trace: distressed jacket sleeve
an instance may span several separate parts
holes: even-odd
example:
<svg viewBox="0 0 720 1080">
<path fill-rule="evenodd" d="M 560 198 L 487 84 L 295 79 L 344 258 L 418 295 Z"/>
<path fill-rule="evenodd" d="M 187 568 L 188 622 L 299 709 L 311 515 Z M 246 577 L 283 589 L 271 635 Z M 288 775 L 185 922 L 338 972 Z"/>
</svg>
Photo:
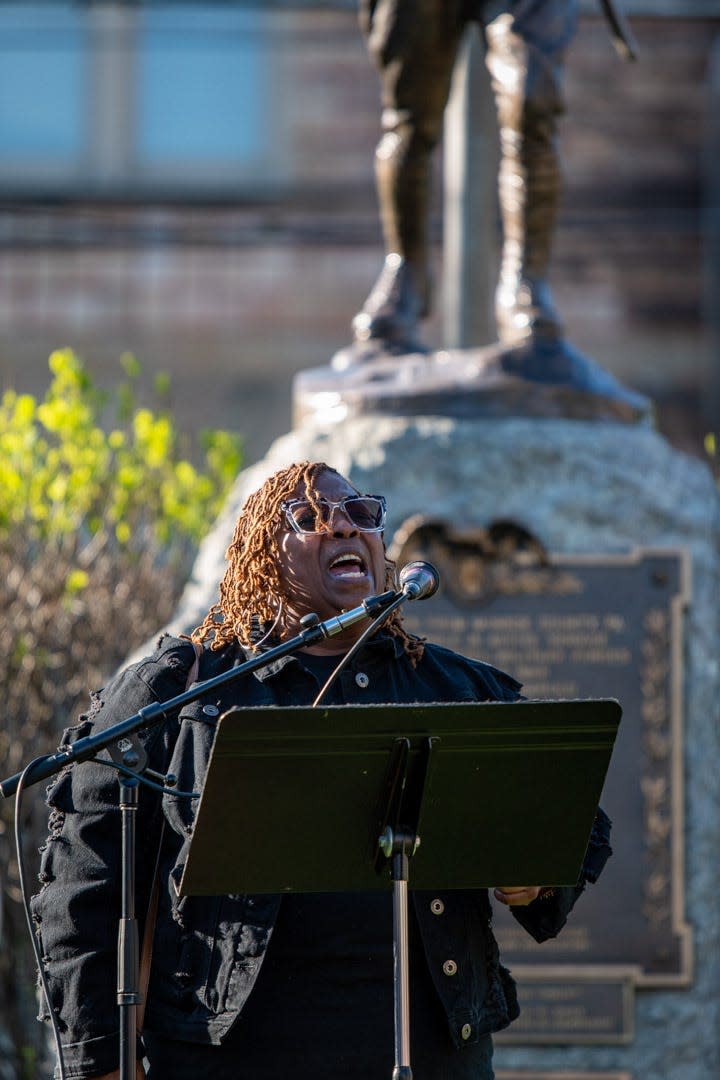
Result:
<svg viewBox="0 0 720 1080">
<path fill-rule="evenodd" d="M 32 916 L 49 987 L 52 1008 L 59 1025 L 68 1077 L 88 1077 L 101 1075 L 117 1067 L 119 1041 L 116 996 L 116 962 L 118 923 L 121 909 L 121 835 L 117 770 L 91 761 L 66 767 L 48 788 L 49 836 L 41 851 L 40 890 L 31 900 Z M 64 733 L 63 745 L 127 719 L 148 703 L 170 699 L 183 690 L 194 655 L 191 645 L 171 638 L 158 652 L 121 672 L 101 693 L 93 695 L 90 711 Z M 159 839 L 162 814 L 159 795 L 141 786 L 136 825 L 136 909 L 141 934 Z M 149 766 L 165 773 L 176 735 L 177 723 L 172 716 L 164 718 L 143 736 Z M 42 1002 L 40 1017 L 48 1018 Z"/>
<path fill-rule="evenodd" d="M 512 915 L 531 935 L 536 941 L 541 942 L 555 937 L 565 925 L 569 914 L 588 882 L 595 883 L 612 852 L 610 841 L 611 822 L 603 810 L 598 807 L 578 884 L 572 887 L 557 888 L 549 891 L 547 895 L 542 894 L 534 901 L 526 907 L 511 907 Z"/>
</svg>

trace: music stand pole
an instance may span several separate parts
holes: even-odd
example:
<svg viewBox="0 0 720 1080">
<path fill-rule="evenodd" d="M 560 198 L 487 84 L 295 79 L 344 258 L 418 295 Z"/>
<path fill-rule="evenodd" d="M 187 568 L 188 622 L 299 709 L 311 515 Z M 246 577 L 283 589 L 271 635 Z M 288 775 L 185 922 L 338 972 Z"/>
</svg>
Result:
<svg viewBox="0 0 720 1080">
<path fill-rule="evenodd" d="M 385 856 L 391 859 L 391 874 L 393 882 L 393 944 L 394 966 L 394 1023 L 395 1057 L 392 1080 L 412 1080 L 412 1071 L 410 1063 L 409 980 L 409 943 L 408 896 L 409 858 L 419 846 L 419 839 L 414 832 L 399 827 L 394 830 L 388 826 L 380 837 L 379 846 Z"/>
</svg>

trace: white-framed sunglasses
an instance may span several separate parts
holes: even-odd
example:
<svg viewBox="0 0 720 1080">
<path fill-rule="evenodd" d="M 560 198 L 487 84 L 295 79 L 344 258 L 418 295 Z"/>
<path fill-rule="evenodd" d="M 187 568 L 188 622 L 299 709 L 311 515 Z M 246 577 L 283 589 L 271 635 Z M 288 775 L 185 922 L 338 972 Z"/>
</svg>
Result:
<svg viewBox="0 0 720 1080">
<path fill-rule="evenodd" d="M 282 502 L 281 507 L 290 525 L 295 532 L 302 534 L 314 533 L 322 526 L 328 526 L 336 509 L 340 509 L 353 526 L 361 532 L 376 533 L 384 529 L 386 514 L 386 502 L 383 496 L 369 495 L 350 496 L 335 502 L 320 497 L 313 506 L 308 499 L 295 499 Z"/>
</svg>

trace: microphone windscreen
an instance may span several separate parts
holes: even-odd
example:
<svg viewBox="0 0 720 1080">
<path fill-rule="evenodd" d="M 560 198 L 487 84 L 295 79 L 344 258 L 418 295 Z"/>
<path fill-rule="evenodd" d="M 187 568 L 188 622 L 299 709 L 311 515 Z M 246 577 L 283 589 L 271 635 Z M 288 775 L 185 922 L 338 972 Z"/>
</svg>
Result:
<svg viewBox="0 0 720 1080">
<path fill-rule="evenodd" d="M 434 595 L 439 586 L 439 574 L 437 570 L 431 563 L 420 560 L 415 560 L 405 565 L 400 571 L 399 576 L 400 588 L 409 599 L 423 599 Z"/>
</svg>

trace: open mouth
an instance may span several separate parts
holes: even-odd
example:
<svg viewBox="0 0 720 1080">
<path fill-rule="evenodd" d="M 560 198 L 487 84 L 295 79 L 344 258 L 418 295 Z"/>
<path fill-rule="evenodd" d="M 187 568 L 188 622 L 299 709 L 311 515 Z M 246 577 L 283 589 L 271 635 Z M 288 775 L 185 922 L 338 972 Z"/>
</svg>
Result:
<svg viewBox="0 0 720 1080">
<path fill-rule="evenodd" d="M 361 556 L 355 553 L 347 552 L 339 555 L 331 561 L 328 567 L 328 571 L 332 577 L 338 580 L 353 581 L 365 580 L 367 576 L 367 568 L 365 563 Z"/>
</svg>

